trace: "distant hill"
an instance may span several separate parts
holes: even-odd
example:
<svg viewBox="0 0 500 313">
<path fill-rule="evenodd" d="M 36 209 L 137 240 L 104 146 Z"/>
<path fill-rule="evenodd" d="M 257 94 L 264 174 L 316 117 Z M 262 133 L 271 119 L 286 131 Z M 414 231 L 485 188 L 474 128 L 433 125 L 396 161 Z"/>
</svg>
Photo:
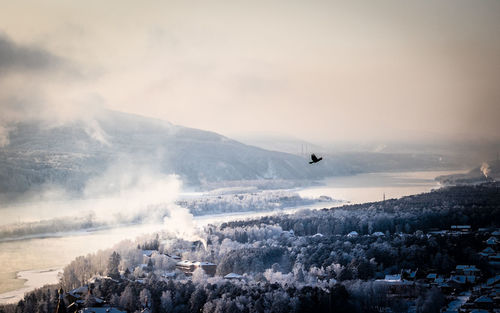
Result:
<svg viewBox="0 0 500 313">
<path fill-rule="evenodd" d="M 281 152 L 271 151 L 243 144 L 216 133 L 174 125 L 165 121 L 112 111 L 106 111 L 97 120 L 93 121 L 90 129 L 88 123 L 76 122 L 58 127 L 47 127 L 39 123 L 18 123 L 9 134 L 10 143 L 0 149 L 0 193 L 20 193 L 35 189 L 48 184 L 64 186 L 67 190 L 77 193 L 81 192 L 88 180 L 103 172 L 111 165 L 119 160 L 126 159 L 135 164 L 150 167 L 164 174 L 174 173 L 180 176 L 185 184 L 198 186 L 208 183 L 232 180 L 249 180 L 266 179 L 303 180 L 320 179 L 328 176 L 353 174 L 352 169 L 326 161 L 311 167 L 304 157 Z"/>
<path fill-rule="evenodd" d="M 4 199 L 30 191 L 36 192 L 48 185 L 61 186 L 69 193 L 79 196 L 89 180 L 100 175 L 112 166 L 125 160 L 137 167 L 145 167 L 162 174 L 178 174 L 186 186 L 215 188 L 233 181 L 255 181 L 272 183 L 286 180 L 289 187 L 333 176 L 348 175 L 365 172 L 434 169 L 451 167 L 440 155 L 424 154 L 350 153 L 323 156 L 323 161 L 313 165 L 308 164 L 309 157 L 265 149 L 241 143 L 216 133 L 171 124 L 166 121 L 113 111 L 105 111 L 97 118 L 85 123 L 81 122 L 67 123 L 61 126 L 48 126 L 41 123 L 20 123 L 12 125 L 8 145 L 0 148 L 0 196 Z"/>
<path fill-rule="evenodd" d="M 467 173 L 463 174 L 456 174 L 440 176 L 435 179 L 441 183 L 447 185 L 472 184 L 482 183 L 489 181 L 498 180 L 500 177 L 500 160 L 494 160 L 496 161 L 484 162 L 479 166 L 474 168 Z"/>
</svg>

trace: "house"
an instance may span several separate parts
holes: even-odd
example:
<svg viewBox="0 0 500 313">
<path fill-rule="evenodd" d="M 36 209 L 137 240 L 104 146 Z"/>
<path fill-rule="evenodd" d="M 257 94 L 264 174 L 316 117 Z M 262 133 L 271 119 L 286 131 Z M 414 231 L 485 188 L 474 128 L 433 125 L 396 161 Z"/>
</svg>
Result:
<svg viewBox="0 0 500 313">
<path fill-rule="evenodd" d="M 483 254 L 481 255 L 485 255 L 487 256 L 495 254 L 495 250 L 490 247 L 486 247 L 488 248 L 483 249 L 481 253 Z"/>
<path fill-rule="evenodd" d="M 486 240 L 486 244 L 489 245 L 496 245 L 498 242 L 497 238 L 492 236 L 493 237 L 491 237 Z"/>
<path fill-rule="evenodd" d="M 192 275 L 193 272 L 198 268 L 202 268 L 207 275 L 214 276 L 216 271 L 216 266 L 214 263 L 206 262 L 198 262 L 200 261 L 195 262 L 187 260 L 184 260 L 177 263 L 176 267 L 187 275 Z"/>
<path fill-rule="evenodd" d="M 89 291 L 89 290 L 88 286 L 81 286 L 79 287 L 74 289 L 66 293 L 65 296 L 68 303 L 73 303 L 83 298 Z"/>
</svg>

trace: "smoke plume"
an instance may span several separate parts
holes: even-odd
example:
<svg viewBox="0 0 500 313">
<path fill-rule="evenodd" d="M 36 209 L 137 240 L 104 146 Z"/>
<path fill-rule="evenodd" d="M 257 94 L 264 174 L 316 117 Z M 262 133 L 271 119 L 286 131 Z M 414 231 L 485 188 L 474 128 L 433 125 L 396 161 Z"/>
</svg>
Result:
<svg viewBox="0 0 500 313">
<path fill-rule="evenodd" d="M 480 170 L 483 174 L 486 177 L 484 178 L 488 178 L 491 171 L 491 169 L 488 163 L 484 162 L 483 162 L 481 166 Z"/>
</svg>

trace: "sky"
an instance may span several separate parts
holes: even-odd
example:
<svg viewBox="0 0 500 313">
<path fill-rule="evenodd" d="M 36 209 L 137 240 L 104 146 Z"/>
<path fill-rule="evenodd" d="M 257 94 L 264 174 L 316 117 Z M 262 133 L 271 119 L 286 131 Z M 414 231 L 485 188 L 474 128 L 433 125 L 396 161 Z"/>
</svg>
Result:
<svg viewBox="0 0 500 313">
<path fill-rule="evenodd" d="M 6 1 L 0 1 L 0 145 L 15 121 L 43 119 L 53 126 L 77 119 L 89 120 L 103 108 L 138 114 L 167 120 L 175 124 L 214 131 L 229 136 L 256 133 L 277 133 L 316 142 L 383 140 L 452 139 L 500 139 L 500 0 L 388 1 L 259 1 L 195 1 L 191 0 L 177 1 Z"/>
</svg>

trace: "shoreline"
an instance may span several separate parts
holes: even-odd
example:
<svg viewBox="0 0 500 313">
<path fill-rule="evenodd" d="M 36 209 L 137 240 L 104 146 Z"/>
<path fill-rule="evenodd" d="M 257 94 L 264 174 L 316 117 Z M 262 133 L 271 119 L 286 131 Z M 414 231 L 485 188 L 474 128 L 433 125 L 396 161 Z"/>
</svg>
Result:
<svg viewBox="0 0 500 313">
<path fill-rule="evenodd" d="M 39 269 L 23 271 L 16 272 L 16 279 L 25 280 L 22 288 L 5 292 L 0 294 L 0 305 L 17 303 L 19 301 L 23 298 L 25 293 L 29 292 L 42 287 L 46 285 L 55 284 L 59 283 L 59 278 L 62 273 L 63 269 L 61 268 L 47 268 L 43 269 Z"/>
</svg>

